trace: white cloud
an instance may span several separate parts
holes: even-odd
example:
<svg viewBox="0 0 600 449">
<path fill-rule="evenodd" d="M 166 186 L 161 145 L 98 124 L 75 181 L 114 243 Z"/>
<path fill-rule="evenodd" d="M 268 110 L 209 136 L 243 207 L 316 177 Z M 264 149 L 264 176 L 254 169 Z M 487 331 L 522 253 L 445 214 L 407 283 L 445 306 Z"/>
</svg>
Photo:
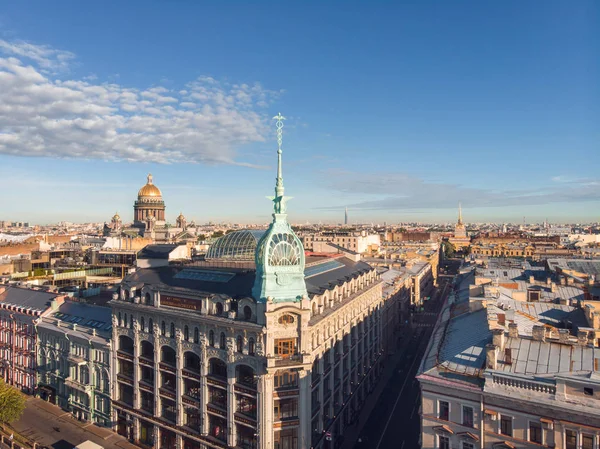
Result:
<svg viewBox="0 0 600 449">
<path fill-rule="evenodd" d="M 241 145 L 264 140 L 269 115 L 261 108 L 271 103 L 281 93 L 265 89 L 259 83 L 233 85 L 222 83 L 210 77 L 201 77 L 187 84 L 184 90 L 153 87 L 146 89 L 129 88 L 113 82 L 100 84 L 92 78 L 61 80 L 52 75 L 52 70 L 65 69 L 73 57 L 71 53 L 22 42 L 12 43 L 0 40 L 0 51 L 14 56 L 0 59 L 0 154 L 27 156 L 57 157 L 170 163 L 193 162 L 251 165 L 236 159 L 236 149 Z"/>
<path fill-rule="evenodd" d="M 45 45 L 37 45 L 22 41 L 14 41 L 10 42 L 0 39 L 0 52 L 20 58 L 28 59 L 36 63 L 41 70 L 53 72 L 56 71 L 63 71 L 67 69 L 69 64 L 75 57 L 73 53 L 66 51 L 58 50 Z"/>
<path fill-rule="evenodd" d="M 405 173 L 383 172 L 353 172 L 342 170 L 328 170 L 319 177 L 328 189 L 350 195 L 369 196 L 369 199 L 354 204 L 334 205 L 320 209 L 340 209 L 346 206 L 356 209 L 373 210 L 394 210 L 455 208 L 460 201 L 464 207 L 501 207 L 527 205 L 537 205 L 581 201 L 600 201 L 600 181 L 591 179 L 575 183 L 561 183 L 533 189 L 518 190 L 509 188 L 500 190 L 469 187 L 459 184 L 429 182 Z"/>
</svg>

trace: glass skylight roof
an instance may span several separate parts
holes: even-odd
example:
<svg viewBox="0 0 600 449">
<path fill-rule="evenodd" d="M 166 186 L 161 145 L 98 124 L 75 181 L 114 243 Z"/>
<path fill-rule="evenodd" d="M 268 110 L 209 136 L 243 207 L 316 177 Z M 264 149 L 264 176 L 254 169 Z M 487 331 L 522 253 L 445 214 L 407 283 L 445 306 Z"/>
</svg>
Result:
<svg viewBox="0 0 600 449">
<path fill-rule="evenodd" d="M 175 275 L 174 278 L 180 279 L 193 280 L 213 282 L 225 283 L 232 279 L 236 275 L 233 273 L 221 272 L 213 271 L 190 269 L 184 269 Z"/>
<path fill-rule="evenodd" d="M 244 261 L 254 261 L 257 244 L 261 237 L 267 231 L 263 230 L 240 230 L 225 235 L 214 242 L 210 247 L 206 255 L 206 259 L 218 259 Z"/>
<path fill-rule="evenodd" d="M 308 278 L 320 274 L 340 268 L 344 266 L 344 264 L 336 260 L 329 261 L 305 268 L 304 273 L 306 278 Z"/>
</svg>

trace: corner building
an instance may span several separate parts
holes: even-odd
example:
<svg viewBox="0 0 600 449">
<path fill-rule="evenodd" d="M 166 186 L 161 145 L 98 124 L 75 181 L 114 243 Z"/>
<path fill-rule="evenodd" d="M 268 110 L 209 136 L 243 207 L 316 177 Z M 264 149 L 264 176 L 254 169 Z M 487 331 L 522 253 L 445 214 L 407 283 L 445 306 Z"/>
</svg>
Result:
<svg viewBox="0 0 600 449">
<path fill-rule="evenodd" d="M 238 231 L 225 236 L 213 246 L 205 261 L 179 266 L 142 269 L 127 276 L 113 302 L 113 421 L 118 432 L 144 447 L 184 449 L 234 447 L 252 449 L 333 448 L 339 446 L 344 429 L 354 420 L 363 402 L 379 378 L 382 352 L 382 284 L 376 271 L 366 263 L 341 256 L 323 257 L 307 256 L 286 218 L 280 148 L 275 192 L 273 221 L 265 232 Z"/>
</svg>

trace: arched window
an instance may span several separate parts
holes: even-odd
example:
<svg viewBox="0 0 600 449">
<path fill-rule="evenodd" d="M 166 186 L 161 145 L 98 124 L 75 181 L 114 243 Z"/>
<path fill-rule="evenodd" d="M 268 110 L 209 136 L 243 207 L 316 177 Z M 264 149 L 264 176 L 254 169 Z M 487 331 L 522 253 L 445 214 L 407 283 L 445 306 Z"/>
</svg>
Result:
<svg viewBox="0 0 600 449">
<path fill-rule="evenodd" d="M 218 302 L 217 302 L 215 307 L 216 313 L 216 315 L 222 315 L 224 310 L 223 307 L 222 303 Z"/>
<path fill-rule="evenodd" d="M 236 340 L 236 349 L 238 353 L 242 353 L 243 351 L 243 338 L 240 336 L 238 336 Z"/>
<path fill-rule="evenodd" d="M 200 359 L 197 354 L 194 353 L 190 351 L 188 351 L 184 353 L 184 368 L 193 371 L 197 373 L 200 373 Z"/>
<path fill-rule="evenodd" d="M 145 332 L 146 330 L 145 325 L 145 321 L 144 317 L 141 317 L 140 320 L 140 325 L 141 331 Z"/>
<path fill-rule="evenodd" d="M 184 339 L 185 341 L 189 341 L 189 329 L 187 325 L 185 325 L 184 328 Z"/>
<path fill-rule="evenodd" d="M 249 355 L 254 355 L 255 353 L 255 343 L 253 338 L 250 338 L 248 342 L 248 351 Z"/>
<path fill-rule="evenodd" d="M 312 314 L 313 316 L 317 315 L 317 305 L 318 304 L 314 303 L 312 305 Z"/>
<path fill-rule="evenodd" d="M 166 323 L 163 321 L 162 320 L 161 327 L 161 335 L 166 336 Z"/>
<path fill-rule="evenodd" d="M 174 323 L 171 323 L 170 328 L 170 338 L 174 338 L 175 336 L 175 327 Z"/>
<path fill-rule="evenodd" d="M 150 293 L 146 293 L 145 298 L 145 303 L 148 305 L 152 304 L 152 299 Z"/>
<path fill-rule="evenodd" d="M 247 386 L 256 387 L 257 381 L 254 371 L 251 367 L 244 365 L 236 365 L 236 382 Z"/>
<path fill-rule="evenodd" d="M 154 359 L 154 346 L 151 342 L 144 340 L 141 343 L 141 356 L 147 359 L 152 360 Z"/>
<path fill-rule="evenodd" d="M 127 327 L 128 323 L 128 316 L 126 312 L 124 315 L 124 320 L 123 327 Z"/>
<path fill-rule="evenodd" d="M 120 311 L 118 314 L 118 324 L 121 328 L 123 326 L 122 315 Z"/>
<path fill-rule="evenodd" d="M 221 349 L 226 349 L 226 338 L 225 333 L 222 332 L 220 335 L 220 345 L 219 345 Z"/>
<path fill-rule="evenodd" d="M 245 306 L 243 310 L 244 318 L 244 319 L 248 321 L 251 320 L 252 316 L 252 310 L 250 306 Z"/>
<path fill-rule="evenodd" d="M 194 333 L 194 338 L 193 336 L 194 343 L 199 343 L 199 329 L 196 327 L 195 326 Z"/>
<path fill-rule="evenodd" d="M 133 324 L 134 318 L 133 320 L 133 315 L 130 315 L 130 322 L 129 326 L 132 330 L 134 326 Z"/>
<path fill-rule="evenodd" d="M 293 316 L 289 314 L 284 314 L 286 315 L 282 315 L 279 319 L 279 323 L 287 325 L 288 324 L 293 324 L 294 322 L 295 321 Z"/>
<path fill-rule="evenodd" d="M 177 365 L 176 364 L 176 354 L 174 349 L 168 346 L 163 346 L 161 349 L 161 362 L 169 364 L 173 366 Z"/>
<path fill-rule="evenodd" d="M 212 329 L 209 333 L 209 345 L 212 347 L 216 346 L 215 345 L 215 337 L 214 332 Z"/>
<path fill-rule="evenodd" d="M 149 333 L 151 333 L 151 335 L 154 331 L 153 326 L 153 322 L 152 318 L 149 318 L 148 329 Z"/>
<path fill-rule="evenodd" d="M 215 358 L 211 358 L 209 361 L 209 375 L 223 378 L 227 378 L 227 367 L 226 363 L 219 359 Z"/>
</svg>

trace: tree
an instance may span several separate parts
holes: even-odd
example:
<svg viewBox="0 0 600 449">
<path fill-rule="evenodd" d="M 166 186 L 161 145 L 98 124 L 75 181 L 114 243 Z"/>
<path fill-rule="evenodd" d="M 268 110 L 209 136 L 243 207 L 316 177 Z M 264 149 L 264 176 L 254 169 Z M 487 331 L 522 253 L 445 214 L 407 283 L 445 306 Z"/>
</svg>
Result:
<svg viewBox="0 0 600 449">
<path fill-rule="evenodd" d="M 18 420 L 24 412 L 25 406 L 25 396 L 15 388 L 7 384 L 0 378 L 0 424 L 10 423 Z"/>
<path fill-rule="evenodd" d="M 213 238 L 217 238 L 220 237 L 224 235 L 223 231 L 216 231 L 214 232 L 213 233 L 211 237 Z"/>
<path fill-rule="evenodd" d="M 456 251 L 455 246 L 451 243 L 447 241 L 445 241 L 441 244 L 443 245 L 444 257 L 447 258 L 452 258 L 454 255 Z"/>
</svg>

